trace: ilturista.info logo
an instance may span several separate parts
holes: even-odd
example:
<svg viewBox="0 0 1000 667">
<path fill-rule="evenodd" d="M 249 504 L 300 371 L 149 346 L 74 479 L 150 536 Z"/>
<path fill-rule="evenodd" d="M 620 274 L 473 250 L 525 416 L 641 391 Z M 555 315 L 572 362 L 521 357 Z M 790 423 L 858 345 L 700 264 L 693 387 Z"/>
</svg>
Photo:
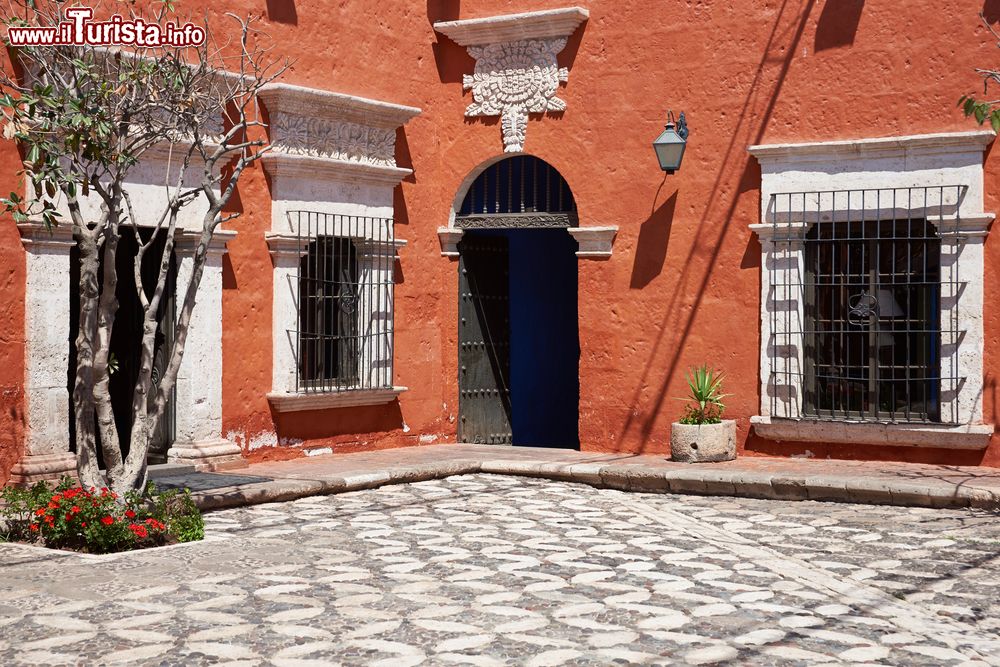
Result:
<svg viewBox="0 0 1000 667">
<path fill-rule="evenodd" d="M 163 24 L 150 23 L 138 18 L 127 20 L 116 14 L 105 21 L 92 21 L 94 9 L 86 7 L 72 7 L 65 10 L 66 20 L 55 26 L 42 27 L 26 26 L 8 27 L 8 41 L 11 46 L 66 46 L 71 45 L 161 47 L 182 47 L 197 46 L 205 43 L 206 33 L 204 28 L 193 23 L 177 24 L 170 22 Z"/>
</svg>

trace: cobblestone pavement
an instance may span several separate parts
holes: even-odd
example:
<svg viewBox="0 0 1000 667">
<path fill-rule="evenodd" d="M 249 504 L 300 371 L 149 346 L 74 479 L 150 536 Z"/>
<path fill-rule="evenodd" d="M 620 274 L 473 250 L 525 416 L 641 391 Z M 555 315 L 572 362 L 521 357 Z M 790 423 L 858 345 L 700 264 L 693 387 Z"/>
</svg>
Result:
<svg viewBox="0 0 1000 667">
<path fill-rule="evenodd" d="M 0 545 L 0 664 L 147 664 L 402 665 L 821 664 L 975 665 L 1000 663 L 1000 521 L 993 515 L 961 511 L 705 497 L 637 494 L 525 478 L 474 475 L 211 513 L 206 542 L 108 557 L 58 553 L 19 545 Z"/>
</svg>

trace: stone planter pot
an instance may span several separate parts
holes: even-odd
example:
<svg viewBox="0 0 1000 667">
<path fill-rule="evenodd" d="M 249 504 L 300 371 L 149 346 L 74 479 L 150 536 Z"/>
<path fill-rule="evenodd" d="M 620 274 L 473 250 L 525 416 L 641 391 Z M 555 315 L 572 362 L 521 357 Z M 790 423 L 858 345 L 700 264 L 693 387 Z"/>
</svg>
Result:
<svg viewBox="0 0 1000 667">
<path fill-rule="evenodd" d="M 671 450 L 672 460 L 682 462 L 716 462 L 736 459 L 736 420 L 724 420 L 717 424 L 692 425 L 677 423 L 672 423 L 671 434 Z"/>
</svg>

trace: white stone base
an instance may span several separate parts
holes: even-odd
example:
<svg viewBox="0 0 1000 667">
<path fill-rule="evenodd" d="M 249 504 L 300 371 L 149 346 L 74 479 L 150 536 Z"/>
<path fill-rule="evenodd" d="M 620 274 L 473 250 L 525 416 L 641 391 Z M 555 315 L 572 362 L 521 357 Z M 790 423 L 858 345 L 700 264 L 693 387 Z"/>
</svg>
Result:
<svg viewBox="0 0 1000 667">
<path fill-rule="evenodd" d="M 267 397 L 276 412 L 289 412 L 338 408 L 369 406 L 390 403 L 408 388 L 398 386 L 386 389 L 362 390 L 354 390 L 335 392 L 301 393 L 269 393 Z"/>
<path fill-rule="evenodd" d="M 781 419 L 764 416 L 753 416 L 750 421 L 756 434 L 768 440 L 847 444 L 861 444 L 979 450 L 987 448 L 994 429 L 993 424 L 968 424 L 955 426 L 928 424 L 892 424 Z"/>
<path fill-rule="evenodd" d="M 8 484 L 20 486 L 27 486 L 43 480 L 57 480 L 65 476 L 76 477 L 77 469 L 77 463 L 75 454 L 71 452 L 62 452 L 57 454 L 35 455 L 26 455 L 13 467 Z"/>
<path fill-rule="evenodd" d="M 227 469 L 244 467 L 248 464 L 243 458 L 241 448 L 236 444 L 223 439 L 209 441 L 180 443 L 176 443 L 167 451 L 167 462 L 171 464 L 178 464 L 193 465 L 198 471 Z"/>
</svg>

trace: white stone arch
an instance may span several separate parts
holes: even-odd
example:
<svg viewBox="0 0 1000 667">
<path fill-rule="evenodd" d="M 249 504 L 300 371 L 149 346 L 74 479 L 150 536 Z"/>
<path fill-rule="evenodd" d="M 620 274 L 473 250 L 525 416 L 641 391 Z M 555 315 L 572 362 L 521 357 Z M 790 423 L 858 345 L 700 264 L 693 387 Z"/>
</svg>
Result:
<svg viewBox="0 0 1000 667">
<path fill-rule="evenodd" d="M 560 169 L 548 160 L 533 153 L 523 151 L 507 152 L 492 156 L 473 167 L 460 182 L 448 212 L 447 226 L 439 227 L 438 232 L 442 257 L 459 257 L 458 245 L 465 231 L 455 225 L 456 217 L 471 187 L 485 171 L 499 162 L 516 157 L 534 157 L 555 170 L 566 184 L 572 194 L 573 188 Z M 567 229 L 568 233 L 577 240 L 579 246 L 576 256 L 583 258 L 607 259 L 611 256 L 612 247 L 618 228 L 617 226 L 586 226 L 578 222 L 577 226 Z"/>
</svg>

